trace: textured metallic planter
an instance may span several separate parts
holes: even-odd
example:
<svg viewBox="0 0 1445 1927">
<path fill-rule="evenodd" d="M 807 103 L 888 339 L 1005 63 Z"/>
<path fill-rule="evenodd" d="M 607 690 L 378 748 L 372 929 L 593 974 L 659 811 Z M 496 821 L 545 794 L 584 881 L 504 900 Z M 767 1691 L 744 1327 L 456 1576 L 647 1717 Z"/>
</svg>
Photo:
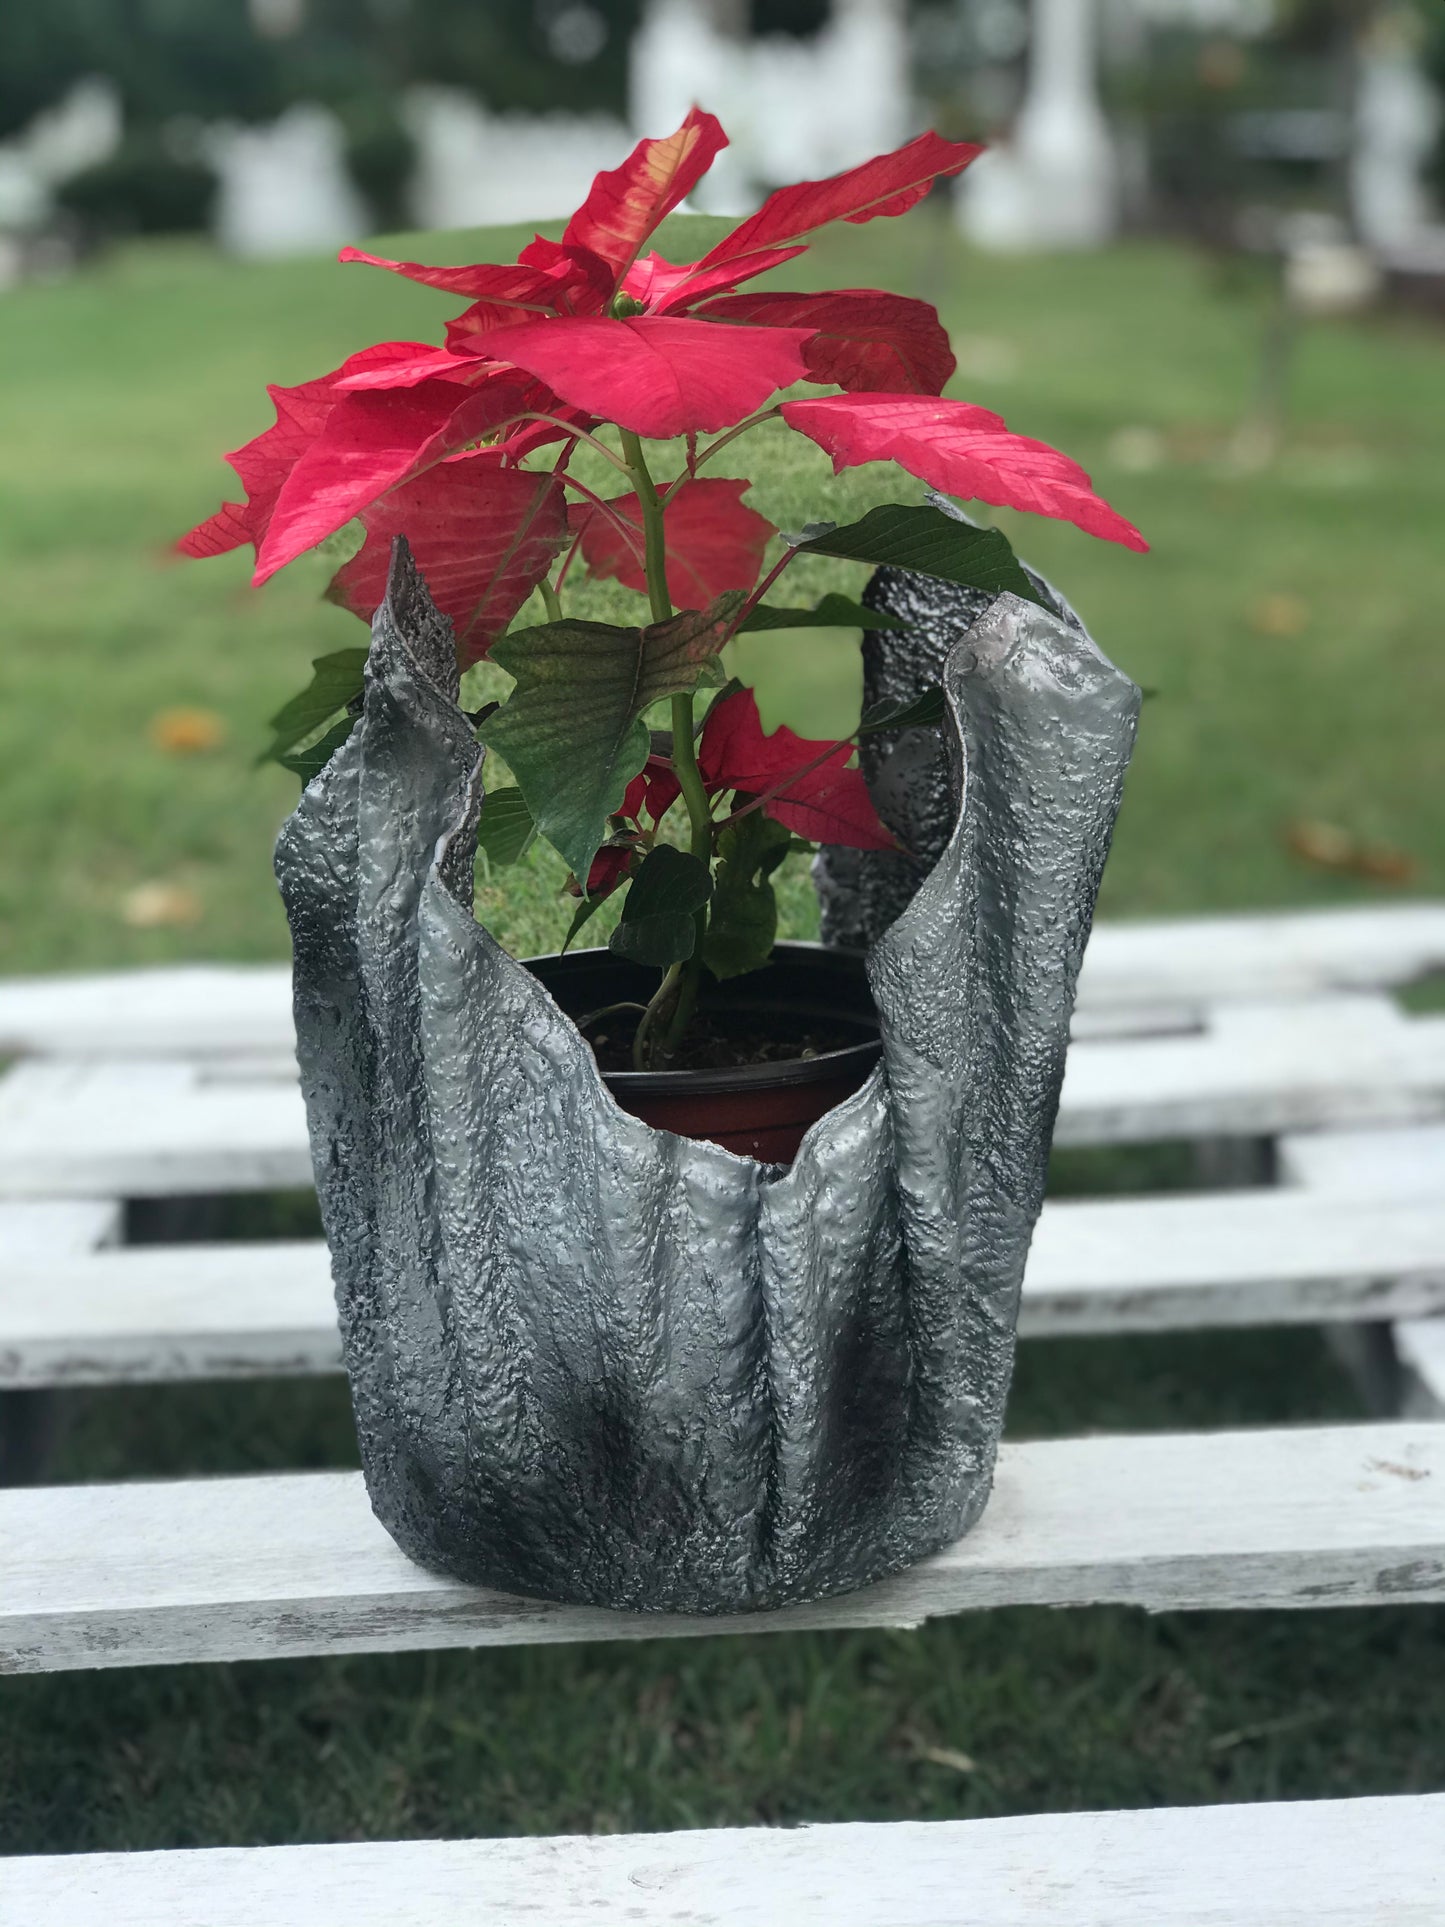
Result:
<svg viewBox="0 0 1445 1927">
<path fill-rule="evenodd" d="M 829 851 L 818 862 L 826 939 L 867 946 L 885 1053 L 867 1085 L 814 1126 L 787 1172 L 648 1128 L 611 1102 L 587 1045 L 544 988 L 473 920 L 471 886 L 482 757 L 457 701 L 452 639 L 400 545 L 374 630 L 364 718 L 284 827 L 276 863 L 295 942 L 298 1052 L 361 1446 L 372 1505 L 400 1546 L 424 1564 L 508 1591 L 626 1609 L 713 1613 L 763 1607 L 849 1589 L 913 1562 L 967 1530 L 987 1501 L 1010 1372 L 1020 1280 L 1042 1193 L 1076 978 L 1134 733 L 1139 693 L 1097 651 L 1071 613 L 883 571 L 869 594 L 921 626 L 872 636 L 866 654 L 870 698 L 945 683 L 950 726 L 876 739 L 866 759 L 875 798 L 913 857 Z"/>
</svg>

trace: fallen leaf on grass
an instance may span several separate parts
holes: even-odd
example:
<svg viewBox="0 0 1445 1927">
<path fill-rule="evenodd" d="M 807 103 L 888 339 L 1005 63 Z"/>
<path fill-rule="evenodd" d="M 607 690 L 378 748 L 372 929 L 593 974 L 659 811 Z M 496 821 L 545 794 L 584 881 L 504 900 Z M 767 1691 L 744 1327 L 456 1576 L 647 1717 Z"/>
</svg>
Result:
<svg viewBox="0 0 1445 1927">
<path fill-rule="evenodd" d="M 1308 624 L 1310 615 L 1309 605 L 1300 596 L 1286 592 L 1275 592 L 1261 596 L 1251 605 L 1248 618 L 1251 629 L 1257 634 L 1275 638 L 1291 638 L 1302 633 Z"/>
<path fill-rule="evenodd" d="M 203 906 L 198 895 L 184 885 L 155 881 L 136 886 L 122 898 L 120 913 L 123 921 L 132 928 L 145 929 L 181 926 L 199 922 L 203 915 Z"/>
<path fill-rule="evenodd" d="M 1315 820 L 1299 819 L 1287 824 L 1282 833 L 1285 846 L 1296 858 L 1320 868 L 1381 883 L 1402 884 L 1412 881 L 1418 870 L 1418 862 L 1409 853 L 1390 845 L 1367 843 L 1342 827 Z"/>
<path fill-rule="evenodd" d="M 182 706 L 164 709 L 153 717 L 148 726 L 148 735 L 155 746 L 169 754 L 186 755 L 206 752 L 217 748 L 225 739 L 225 726 L 219 715 L 208 709 Z"/>
</svg>

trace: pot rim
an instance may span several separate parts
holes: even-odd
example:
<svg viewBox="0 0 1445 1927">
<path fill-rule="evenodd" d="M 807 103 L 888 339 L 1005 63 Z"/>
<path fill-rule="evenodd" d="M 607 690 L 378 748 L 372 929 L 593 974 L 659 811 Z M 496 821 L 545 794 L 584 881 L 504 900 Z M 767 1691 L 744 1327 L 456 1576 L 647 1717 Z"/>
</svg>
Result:
<svg viewBox="0 0 1445 1927">
<path fill-rule="evenodd" d="M 881 1034 L 810 1058 L 797 1057 L 774 1062 L 703 1069 L 601 1072 L 608 1090 L 633 1096 L 706 1095 L 819 1084 L 875 1064 L 882 1056 Z M 862 969 L 866 961 L 864 952 L 810 942 L 785 940 L 777 943 L 771 956 L 798 957 L 811 961 L 836 960 L 845 964 L 855 963 Z M 619 961 L 612 952 L 598 945 L 560 953 L 548 953 L 523 960 L 523 967 L 591 957 Z"/>
</svg>

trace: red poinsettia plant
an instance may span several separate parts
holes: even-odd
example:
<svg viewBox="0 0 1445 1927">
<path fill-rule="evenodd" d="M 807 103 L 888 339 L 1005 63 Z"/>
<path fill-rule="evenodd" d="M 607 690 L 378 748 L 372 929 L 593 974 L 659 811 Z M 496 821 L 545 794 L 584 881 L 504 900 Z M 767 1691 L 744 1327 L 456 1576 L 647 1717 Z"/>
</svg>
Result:
<svg viewBox="0 0 1445 1927">
<path fill-rule="evenodd" d="M 835 594 L 811 610 L 774 608 L 764 598 L 799 553 L 899 564 L 982 588 L 1037 595 L 1002 535 L 928 506 L 879 506 L 847 528 L 823 523 L 786 537 L 744 501 L 749 482 L 704 473 L 718 452 L 761 422 L 779 419 L 845 467 L 889 460 L 945 495 L 1039 512 L 1138 550 L 1147 545 L 1068 458 L 970 402 L 941 398 L 956 363 L 935 310 L 923 301 L 880 291 L 765 292 L 747 285 L 798 255 L 823 224 L 903 214 L 982 150 L 929 133 L 840 176 L 781 189 L 698 260 L 679 265 L 643 248 L 727 143 L 717 119 L 695 108 L 671 137 L 642 140 L 620 168 L 600 175 L 559 241 L 537 237 L 512 264 L 433 267 L 345 250 L 341 258 L 382 268 L 466 300 L 441 346 L 393 341 L 361 350 L 331 373 L 293 388 L 271 387 L 276 424 L 229 458 L 246 491 L 181 540 L 193 557 L 253 545 L 256 584 L 358 520 L 365 539 L 329 585 L 330 598 L 368 619 L 383 595 L 393 539 L 404 536 L 439 608 L 450 618 L 463 667 L 489 656 L 516 680 L 507 698 L 478 717 L 479 732 L 515 779 L 484 803 L 482 842 L 493 862 L 514 859 L 540 834 L 565 858 L 579 900 L 573 934 L 604 899 L 627 892 L 611 947 L 663 973 L 638 1025 L 633 1060 L 640 1069 L 664 1063 L 690 1018 L 702 972 L 733 976 L 765 962 L 777 927 L 770 878 L 789 849 L 824 842 L 875 850 L 894 846 L 853 763 L 853 745 L 763 730 L 752 691 L 723 676 L 721 651 L 742 630 L 888 622 Z M 364 651 L 323 657 L 311 686 L 276 718 L 275 754 L 307 776 L 320 768 L 351 727 Z M 647 619 L 629 627 L 567 617 L 563 600 L 573 573 L 611 578 L 647 599 Z M 685 847 L 659 831 L 680 802 Z M 863 718 L 859 731 L 918 719 L 896 712 Z M 598 457 L 619 476 L 610 496 L 595 487 Z M 670 729 L 649 728 L 650 711 L 670 702 Z M 665 466 L 642 442 L 673 444 Z M 589 450 L 591 483 L 572 467 Z M 513 626 L 538 601 L 542 620 Z"/>
</svg>

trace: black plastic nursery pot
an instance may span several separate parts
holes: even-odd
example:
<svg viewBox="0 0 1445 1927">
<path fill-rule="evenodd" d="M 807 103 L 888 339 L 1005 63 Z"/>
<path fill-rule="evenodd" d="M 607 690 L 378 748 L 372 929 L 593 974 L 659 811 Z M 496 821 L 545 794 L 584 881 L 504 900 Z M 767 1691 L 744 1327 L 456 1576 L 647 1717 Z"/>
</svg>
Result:
<svg viewBox="0 0 1445 1927">
<path fill-rule="evenodd" d="M 861 953 L 783 942 L 760 969 L 724 982 L 706 978 L 697 1009 L 714 1029 L 765 1035 L 786 1051 L 818 1028 L 857 1040 L 838 1048 L 718 1069 L 604 1072 L 604 1081 L 621 1108 L 650 1126 L 776 1164 L 791 1164 L 809 1127 L 861 1087 L 882 1055 L 878 1021 Z M 575 1022 L 614 1004 L 644 1002 L 655 986 L 656 974 L 603 949 L 529 959 L 527 966 Z"/>
</svg>

